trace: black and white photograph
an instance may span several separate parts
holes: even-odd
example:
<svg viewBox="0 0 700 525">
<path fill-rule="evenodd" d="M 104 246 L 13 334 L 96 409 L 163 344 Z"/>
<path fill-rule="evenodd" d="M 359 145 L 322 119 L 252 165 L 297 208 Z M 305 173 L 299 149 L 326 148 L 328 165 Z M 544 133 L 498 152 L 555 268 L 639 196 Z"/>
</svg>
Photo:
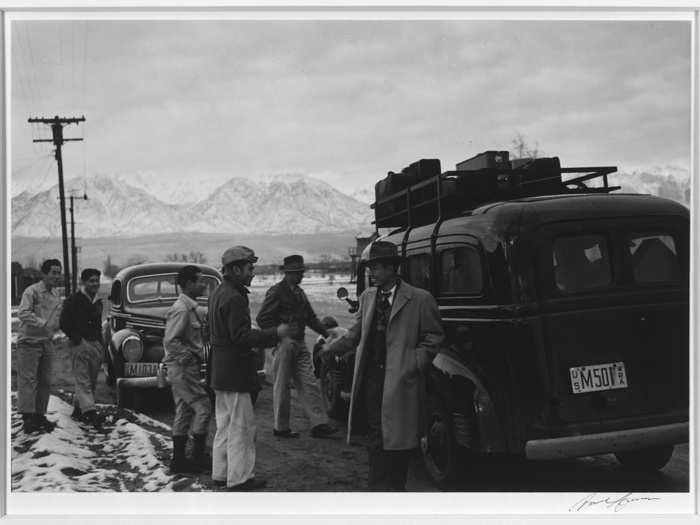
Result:
<svg viewBox="0 0 700 525">
<path fill-rule="evenodd" d="M 6 194 L 6 513 L 11 514 L 130 514 L 154 506 L 161 514 L 397 513 L 614 515 L 695 513 L 695 490 L 691 297 L 694 241 L 691 230 L 697 113 L 697 14 L 692 11 L 484 11 L 454 8 L 328 8 L 287 9 L 13 10 L 4 12 Z"/>
</svg>

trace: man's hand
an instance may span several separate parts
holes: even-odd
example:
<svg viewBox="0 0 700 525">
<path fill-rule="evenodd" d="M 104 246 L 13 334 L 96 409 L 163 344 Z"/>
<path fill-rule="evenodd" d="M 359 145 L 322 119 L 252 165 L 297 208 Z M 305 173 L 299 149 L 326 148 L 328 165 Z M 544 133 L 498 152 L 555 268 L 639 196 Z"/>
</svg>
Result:
<svg viewBox="0 0 700 525">
<path fill-rule="evenodd" d="M 279 339 L 283 339 L 291 336 L 293 332 L 293 328 L 289 325 L 291 324 L 283 323 L 277 326 L 277 335 Z"/>
</svg>

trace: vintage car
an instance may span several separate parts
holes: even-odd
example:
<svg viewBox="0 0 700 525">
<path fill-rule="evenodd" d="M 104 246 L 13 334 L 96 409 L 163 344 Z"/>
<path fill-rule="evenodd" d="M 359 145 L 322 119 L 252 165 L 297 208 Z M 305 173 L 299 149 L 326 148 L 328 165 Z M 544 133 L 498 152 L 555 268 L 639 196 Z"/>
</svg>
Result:
<svg viewBox="0 0 700 525">
<path fill-rule="evenodd" d="M 189 263 L 147 263 L 124 268 L 114 278 L 109 299 L 112 305 L 107 319 L 103 324 L 103 335 L 106 351 L 104 367 L 108 385 L 116 387 L 118 405 L 124 407 L 132 405 L 134 389 L 150 389 L 168 387 L 164 369 L 161 363 L 164 353 L 162 341 L 165 325 L 165 314 L 180 293 L 176 280 L 177 272 Z M 203 296 L 197 299 L 201 309 L 202 317 L 206 319 L 207 297 L 223 281 L 220 273 L 210 266 L 196 264 L 201 269 L 207 285 Z M 206 361 L 203 365 L 203 379 L 205 376 Z"/>
<path fill-rule="evenodd" d="M 676 444 L 689 441 L 689 311 L 690 241 L 689 210 L 681 204 L 655 196 L 615 193 L 619 188 L 608 185 L 607 175 L 615 168 L 561 168 L 557 186 L 550 183 L 535 190 L 509 183 L 518 169 L 491 167 L 463 175 L 499 179 L 476 199 L 467 194 L 429 215 L 404 214 L 403 225 L 379 239 L 395 243 L 406 260 L 401 269 L 402 279 L 432 292 L 437 300 L 447 337 L 428 374 L 428 423 L 421 444 L 425 466 L 436 484 L 476 470 L 467 460 L 491 454 L 515 455 L 538 461 L 613 453 L 625 469 L 656 470 L 668 463 Z M 365 263 L 358 268 L 358 295 L 371 284 Z M 450 171 L 425 181 L 420 189 L 463 174 Z M 412 207 L 420 198 L 410 185 L 401 194 Z M 386 225 L 388 216 L 377 213 L 377 226 Z M 537 172 L 517 177 L 537 182 Z M 565 172 L 579 175 L 571 180 L 560 178 Z M 400 216 L 401 205 L 392 208 Z M 365 262 L 369 246 L 360 259 Z"/>
</svg>

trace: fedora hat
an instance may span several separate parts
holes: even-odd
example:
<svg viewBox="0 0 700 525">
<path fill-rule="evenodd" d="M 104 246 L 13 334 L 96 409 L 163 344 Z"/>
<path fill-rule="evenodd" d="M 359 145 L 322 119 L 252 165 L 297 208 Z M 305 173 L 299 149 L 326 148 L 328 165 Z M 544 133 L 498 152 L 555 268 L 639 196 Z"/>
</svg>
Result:
<svg viewBox="0 0 700 525">
<path fill-rule="evenodd" d="M 376 241 L 371 244 L 367 257 L 367 264 L 376 261 L 388 261 L 399 262 L 403 260 L 403 257 L 399 254 L 397 246 L 391 242 L 385 241 Z"/>
<path fill-rule="evenodd" d="M 300 255 L 291 255 L 283 259 L 283 265 L 279 268 L 284 272 L 302 272 L 307 269 L 304 264 L 304 258 Z"/>
</svg>

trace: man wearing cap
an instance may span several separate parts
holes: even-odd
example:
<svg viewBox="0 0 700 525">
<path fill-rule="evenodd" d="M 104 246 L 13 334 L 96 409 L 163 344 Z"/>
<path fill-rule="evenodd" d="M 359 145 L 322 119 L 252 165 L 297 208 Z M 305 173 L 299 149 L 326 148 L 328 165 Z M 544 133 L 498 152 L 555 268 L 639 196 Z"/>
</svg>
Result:
<svg viewBox="0 0 700 525">
<path fill-rule="evenodd" d="M 291 399 L 290 386 L 292 379 L 304 410 L 311 423 L 311 436 L 316 437 L 326 437 L 336 432 L 336 428 L 330 426 L 324 410 L 319 387 L 313 373 L 311 356 L 306 346 L 304 336 L 305 327 L 308 326 L 325 338 L 329 335 L 326 328 L 317 317 L 304 292 L 299 285 L 302 281 L 305 269 L 303 257 L 299 255 L 292 255 L 284 258 L 284 264 L 280 268 L 285 274 L 284 279 L 269 289 L 257 317 L 258 325 L 262 328 L 274 326 L 280 323 L 288 323 L 292 329 L 291 337 L 283 339 L 274 351 L 273 362 L 273 435 L 280 437 L 292 438 L 299 437 L 299 433 L 292 430 L 289 423 Z"/>
<path fill-rule="evenodd" d="M 50 393 L 53 356 L 53 347 L 52 338 L 58 331 L 62 301 L 56 288 L 61 275 L 61 263 L 56 259 L 48 259 L 41 264 L 43 279 L 24 290 L 18 310 L 19 324 L 17 347 L 17 407 L 23 418 L 23 429 L 24 433 L 39 432 L 51 432 L 56 424 L 46 418 L 46 414 Z"/>
<path fill-rule="evenodd" d="M 347 439 L 350 440 L 353 410 L 358 403 L 364 404 L 367 414 L 369 470 L 369 490 L 374 491 L 404 491 L 411 452 L 417 449 L 420 436 L 424 428 L 425 374 L 444 336 L 436 300 L 425 290 L 410 285 L 397 277 L 397 270 L 402 260 L 394 243 L 376 240 L 371 246 L 367 263 L 376 286 L 367 288 L 359 298 L 358 322 L 349 330 L 348 334 L 330 347 L 329 352 L 344 354 L 357 346 L 352 387 Z"/>
<path fill-rule="evenodd" d="M 248 289 L 254 275 L 254 265 L 258 259 L 250 248 L 243 246 L 236 246 L 225 251 L 222 257 L 224 281 L 209 298 L 208 314 L 211 342 L 211 386 L 216 392 L 215 412 L 217 428 L 213 446 L 212 479 L 219 485 L 225 485 L 229 491 L 255 490 L 265 487 L 265 481 L 254 477 L 255 457 L 255 434 L 256 430 L 253 400 L 260 388 L 257 372 L 258 356 L 254 348 L 273 346 L 280 339 L 289 335 L 289 327 L 284 324 L 262 330 L 251 329 Z"/>
</svg>

